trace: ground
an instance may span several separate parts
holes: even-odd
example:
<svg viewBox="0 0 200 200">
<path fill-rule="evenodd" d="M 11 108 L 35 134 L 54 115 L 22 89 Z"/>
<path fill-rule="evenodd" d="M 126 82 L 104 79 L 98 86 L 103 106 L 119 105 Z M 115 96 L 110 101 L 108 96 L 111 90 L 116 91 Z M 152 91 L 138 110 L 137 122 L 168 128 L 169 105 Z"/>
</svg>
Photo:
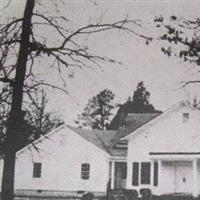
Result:
<svg viewBox="0 0 200 200">
<path fill-rule="evenodd" d="M 175 196 L 169 195 L 169 196 L 153 197 L 149 199 L 145 199 L 141 198 L 133 199 L 131 200 L 200 200 L 200 198 L 195 198 L 188 196 Z M 80 200 L 80 198 L 62 198 L 56 197 L 58 198 L 53 197 L 43 198 L 36 197 L 34 198 L 35 197 L 27 198 L 23 197 L 23 198 L 18 197 L 14 199 L 17 200 Z M 123 199 L 125 198 L 120 198 L 118 199 L 118 198 L 114 200 L 125 200 Z M 101 198 L 103 199 L 99 199 L 97 200 L 101 200 L 104 199 L 104 200 L 107 198 Z M 96 200 L 98 199 L 93 199 Z M 111 199 L 113 200 L 115 199 Z M 0 199 L 1 200 L 1 197 Z"/>
</svg>

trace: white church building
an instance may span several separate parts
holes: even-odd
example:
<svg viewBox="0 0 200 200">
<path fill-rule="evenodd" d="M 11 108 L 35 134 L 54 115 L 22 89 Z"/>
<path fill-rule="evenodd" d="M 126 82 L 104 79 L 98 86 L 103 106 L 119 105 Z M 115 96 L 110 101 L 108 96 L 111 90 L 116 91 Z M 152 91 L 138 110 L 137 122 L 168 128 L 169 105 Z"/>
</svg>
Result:
<svg viewBox="0 0 200 200">
<path fill-rule="evenodd" d="M 71 195 L 80 195 L 88 191 L 101 195 L 105 195 L 108 189 L 119 190 L 127 189 L 138 191 L 143 188 L 149 188 L 154 195 L 175 194 L 188 194 L 197 197 L 200 193 L 200 111 L 186 103 L 179 103 L 160 115 L 156 114 L 131 114 L 127 116 L 124 126 L 115 131 L 107 131 L 89 130 L 63 125 L 51 132 L 46 136 L 39 139 L 34 142 L 37 149 L 30 145 L 17 152 L 15 174 L 15 193 L 19 195 L 48 195 L 66 196 Z M 3 162 L 1 159 L 0 164 L 0 181 L 2 178 Z"/>
<path fill-rule="evenodd" d="M 200 111 L 193 107 L 184 103 L 179 104 L 174 106 L 167 111 L 142 126 L 124 138 L 128 140 L 128 146 L 127 161 L 128 165 L 127 172 L 127 188 L 130 189 L 150 188 L 153 194 L 157 195 L 170 194 L 188 194 L 197 197 L 200 193 L 200 115 Z"/>
</svg>

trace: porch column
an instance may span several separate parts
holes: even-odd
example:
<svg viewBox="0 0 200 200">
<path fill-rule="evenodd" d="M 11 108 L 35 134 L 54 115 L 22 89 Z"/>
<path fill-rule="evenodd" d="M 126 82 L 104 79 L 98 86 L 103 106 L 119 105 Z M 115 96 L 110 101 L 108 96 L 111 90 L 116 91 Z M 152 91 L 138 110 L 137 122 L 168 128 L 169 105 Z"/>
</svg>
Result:
<svg viewBox="0 0 200 200">
<path fill-rule="evenodd" d="M 111 161 L 111 189 L 114 189 L 115 175 L 115 162 L 113 161 Z"/>
<path fill-rule="evenodd" d="M 151 163 L 151 167 L 150 178 L 151 190 L 153 190 L 154 184 L 154 162 L 156 161 L 152 160 Z"/>
<path fill-rule="evenodd" d="M 161 194 L 163 183 L 162 185 L 163 180 L 162 182 L 162 175 L 163 177 L 162 172 L 163 174 L 162 169 L 162 161 L 161 160 L 157 160 L 158 164 L 158 185 L 157 189 L 156 189 L 159 195 Z"/>
<path fill-rule="evenodd" d="M 198 162 L 197 164 L 197 159 L 194 159 L 192 162 L 193 176 L 193 197 L 197 197 L 198 195 L 198 164 L 197 166 Z"/>
</svg>

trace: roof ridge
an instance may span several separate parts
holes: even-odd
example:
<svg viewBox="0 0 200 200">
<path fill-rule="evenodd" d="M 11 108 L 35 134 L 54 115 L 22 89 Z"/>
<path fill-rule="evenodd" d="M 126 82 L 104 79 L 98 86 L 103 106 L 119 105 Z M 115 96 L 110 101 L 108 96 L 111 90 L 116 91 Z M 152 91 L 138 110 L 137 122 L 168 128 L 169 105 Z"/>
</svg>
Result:
<svg viewBox="0 0 200 200">
<path fill-rule="evenodd" d="M 101 136 L 99 136 L 95 133 L 94 133 L 101 142 L 103 146 L 107 151 L 110 155 L 111 153 L 109 149 L 108 149 L 104 142 L 100 137 Z"/>
<path fill-rule="evenodd" d="M 69 128 L 70 128 L 78 130 L 91 132 L 96 134 L 97 133 L 103 133 L 108 132 L 113 133 L 118 131 L 116 130 L 106 130 L 94 129 L 90 129 L 78 127 L 73 126 L 69 125 L 66 126 Z"/>
<path fill-rule="evenodd" d="M 154 112 L 156 113 L 128 113 L 128 115 L 134 115 L 147 114 L 161 114 L 158 112 Z"/>
</svg>

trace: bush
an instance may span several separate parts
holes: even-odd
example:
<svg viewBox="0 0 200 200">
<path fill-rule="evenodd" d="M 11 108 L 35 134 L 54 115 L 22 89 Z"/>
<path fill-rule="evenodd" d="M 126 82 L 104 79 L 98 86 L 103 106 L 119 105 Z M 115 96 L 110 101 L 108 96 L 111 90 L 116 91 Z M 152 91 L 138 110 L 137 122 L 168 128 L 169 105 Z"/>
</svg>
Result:
<svg viewBox="0 0 200 200">
<path fill-rule="evenodd" d="M 89 192 L 85 194 L 83 194 L 83 197 L 82 195 L 81 200 L 93 200 L 95 196 L 93 193 Z"/>
<path fill-rule="evenodd" d="M 138 194 L 137 190 L 126 190 L 125 192 L 125 196 L 126 200 L 133 200 L 137 199 L 138 195 Z"/>
<path fill-rule="evenodd" d="M 139 191 L 141 196 L 142 196 L 143 199 L 151 199 L 152 194 L 151 196 L 151 190 L 147 188 L 141 188 L 143 189 L 139 189 L 141 190 Z"/>
<path fill-rule="evenodd" d="M 114 196 L 113 196 L 111 191 L 108 191 L 107 194 L 106 198 L 107 196 L 107 200 L 115 200 Z"/>
</svg>

